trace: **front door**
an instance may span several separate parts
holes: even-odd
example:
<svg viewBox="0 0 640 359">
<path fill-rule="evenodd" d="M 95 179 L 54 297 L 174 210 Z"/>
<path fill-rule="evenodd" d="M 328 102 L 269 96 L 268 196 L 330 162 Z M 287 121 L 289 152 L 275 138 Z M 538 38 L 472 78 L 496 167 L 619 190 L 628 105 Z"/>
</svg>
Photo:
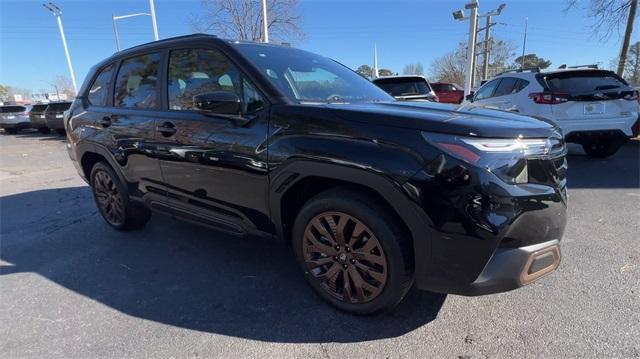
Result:
<svg viewBox="0 0 640 359">
<path fill-rule="evenodd" d="M 206 224 L 237 234 L 245 234 L 249 232 L 271 232 L 267 203 L 268 184 L 266 147 L 268 122 L 268 110 L 266 101 L 225 55 L 214 49 L 176 49 L 170 51 L 166 70 L 167 80 L 167 107 L 157 125 L 159 142 L 161 146 L 160 164 L 173 213 L 188 220 Z M 242 115 L 250 121 L 235 121 L 229 117 L 197 110 L 193 97 L 204 93 L 224 91 L 235 93 L 241 99 Z"/>
</svg>

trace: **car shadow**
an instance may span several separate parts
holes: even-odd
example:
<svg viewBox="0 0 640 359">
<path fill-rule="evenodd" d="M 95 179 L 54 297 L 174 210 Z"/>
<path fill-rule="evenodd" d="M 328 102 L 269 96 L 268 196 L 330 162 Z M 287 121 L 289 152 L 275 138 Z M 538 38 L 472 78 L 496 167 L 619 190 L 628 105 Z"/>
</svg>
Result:
<svg viewBox="0 0 640 359">
<path fill-rule="evenodd" d="M 583 188 L 640 188 L 640 140 L 631 140 L 624 144 L 617 153 L 610 157 L 603 159 L 590 157 L 586 155 L 580 146 L 573 144 L 569 144 L 567 183 L 569 190 Z"/>
<path fill-rule="evenodd" d="M 47 134 L 41 133 L 35 130 L 33 131 L 24 132 L 20 132 L 14 135 L 15 137 L 20 138 L 37 139 L 45 141 L 66 141 L 67 139 L 66 135 L 60 134 L 54 131 Z"/>
<path fill-rule="evenodd" d="M 240 239 L 155 214 L 144 230 L 126 233 L 116 231 L 107 226 L 97 214 L 88 186 L 34 191 L 0 198 L 2 243 L 0 277 L 23 272 L 36 273 L 66 288 L 131 316 L 188 329 L 271 342 L 306 343 L 331 342 L 355 342 L 400 336 L 434 320 L 445 300 L 445 295 L 412 290 L 397 308 L 388 313 L 371 316 L 355 316 L 335 310 L 312 292 L 285 245 L 272 240 Z"/>
</svg>

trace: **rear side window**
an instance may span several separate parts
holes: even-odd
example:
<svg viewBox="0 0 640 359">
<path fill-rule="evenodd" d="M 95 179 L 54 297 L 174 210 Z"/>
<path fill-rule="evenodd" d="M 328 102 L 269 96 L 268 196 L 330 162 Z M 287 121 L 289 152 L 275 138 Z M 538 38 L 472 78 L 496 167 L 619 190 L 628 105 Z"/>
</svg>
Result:
<svg viewBox="0 0 640 359">
<path fill-rule="evenodd" d="M 158 92 L 158 74 L 161 61 L 161 57 L 159 53 L 147 54 L 128 59 L 123 61 L 118 72 L 116 83 L 114 101 L 114 106 L 118 107 L 148 109 L 156 108 L 159 99 Z"/>
<path fill-rule="evenodd" d="M 518 78 L 508 77 L 504 77 L 497 87 L 495 91 L 493 96 L 495 97 L 500 96 L 509 95 L 516 92 L 516 86 L 518 82 Z"/>
<path fill-rule="evenodd" d="M 562 73 L 558 73 L 549 75 L 545 78 L 549 88 L 551 91 L 568 93 L 573 95 L 584 94 L 592 92 L 603 91 L 614 89 L 625 88 L 627 87 L 626 83 L 613 73 L 606 71 L 595 71 L 573 71 Z"/>
<path fill-rule="evenodd" d="M 114 65 L 112 64 L 102 70 L 96 78 L 93 83 L 89 91 L 88 96 L 88 100 L 90 104 L 97 106 L 105 106 L 107 105 L 109 85 L 114 69 Z"/>
<path fill-rule="evenodd" d="M 520 91 L 529 85 L 530 82 L 526 80 L 522 79 L 519 79 L 517 85 L 516 83 L 515 91 L 516 93 Z"/>
</svg>

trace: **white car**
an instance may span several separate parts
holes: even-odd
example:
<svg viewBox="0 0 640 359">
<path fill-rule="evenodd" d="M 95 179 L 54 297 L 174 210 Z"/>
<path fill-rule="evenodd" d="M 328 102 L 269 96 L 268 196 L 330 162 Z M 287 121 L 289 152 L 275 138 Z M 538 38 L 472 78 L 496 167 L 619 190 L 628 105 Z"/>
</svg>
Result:
<svg viewBox="0 0 640 359">
<path fill-rule="evenodd" d="M 533 70 L 517 71 L 500 74 L 480 87 L 473 95 L 468 97 L 463 106 L 479 106 L 517 112 L 526 115 L 553 121 L 562 128 L 566 141 L 581 144 L 588 155 L 596 157 L 607 157 L 613 155 L 628 138 L 639 136 L 639 92 L 628 85 L 626 81 L 610 71 L 590 67 L 562 69 L 543 72 Z"/>
</svg>

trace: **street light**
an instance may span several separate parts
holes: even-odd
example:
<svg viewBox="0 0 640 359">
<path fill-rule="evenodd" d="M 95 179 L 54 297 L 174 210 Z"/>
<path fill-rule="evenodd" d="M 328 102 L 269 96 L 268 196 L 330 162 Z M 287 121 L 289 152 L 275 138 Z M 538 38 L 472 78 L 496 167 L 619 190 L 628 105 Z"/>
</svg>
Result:
<svg viewBox="0 0 640 359">
<path fill-rule="evenodd" d="M 133 14 L 123 15 L 118 16 L 112 15 L 112 19 L 115 38 L 117 51 L 120 51 L 121 49 L 118 32 L 116 22 L 116 20 L 124 19 L 133 17 L 142 16 L 151 16 L 151 14 L 147 13 L 137 13 Z"/>
<path fill-rule="evenodd" d="M 48 10 L 56 17 L 61 37 L 66 58 L 68 67 L 70 74 L 75 94 L 77 92 L 77 88 L 75 76 L 73 69 L 71 60 L 67 45 L 66 38 L 65 36 L 61 18 L 62 12 L 60 8 L 53 3 L 49 2 L 50 3 L 42 5 Z"/>
<path fill-rule="evenodd" d="M 471 0 L 471 2 L 465 5 L 465 9 L 469 9 L 470 13 L 469 17 L 465 17 L 462 10 L 455 11 L 453 14 L 454 19 L 460 21 L 468 19 L 470 24 L 469 29 L 469 36 L 467 50 L 467 61 L 465 70 L 464 93 L 464 97 L 470 94 L 473 81 L 473 74 L 475 55 L 475 50 L 477 27 L 477 22 L 478 0 Z"/>
</svg>

